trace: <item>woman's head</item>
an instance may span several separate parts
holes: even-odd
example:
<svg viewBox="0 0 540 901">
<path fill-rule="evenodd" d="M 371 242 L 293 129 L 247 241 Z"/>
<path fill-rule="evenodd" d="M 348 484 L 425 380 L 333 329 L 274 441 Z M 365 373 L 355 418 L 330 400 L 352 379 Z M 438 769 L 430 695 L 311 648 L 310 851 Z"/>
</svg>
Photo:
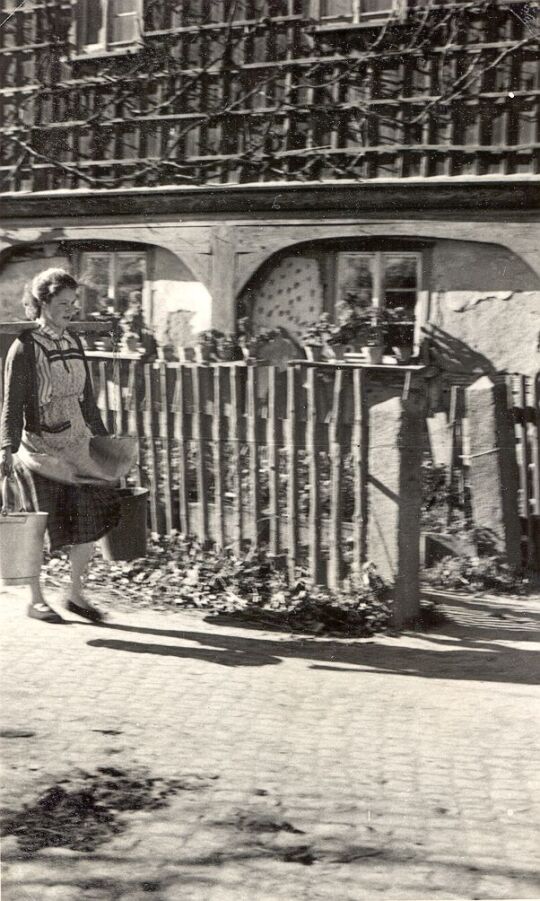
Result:
<svg viewBox="0 0 540 901">
<path fill-rule="evenodd" d="M 43 318 L 62 328 L 71 320 L 76 299 L 77 282 L 68 272 L 59 268 L 50 268 L 36 275 L 31 284 L 26 286 L 23 298 L 27 318 L 32 319 Z"/>
</svg>

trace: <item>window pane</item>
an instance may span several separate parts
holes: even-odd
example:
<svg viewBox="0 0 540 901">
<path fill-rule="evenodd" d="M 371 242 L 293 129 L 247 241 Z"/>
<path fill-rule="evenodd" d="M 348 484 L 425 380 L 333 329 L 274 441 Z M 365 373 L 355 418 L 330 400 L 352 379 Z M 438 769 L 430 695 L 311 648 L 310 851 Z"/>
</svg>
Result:
<svg viewBox="0 0 540 901">
<path fill-rule="evenodd" d="M 387 291 L 385 293 L 385 307 L 392 309 L 403 308 L 404 319 L 408 321 L 414 319 L 414 310 L 417 298 L 416 292 L 404 291 Z"/>
<path fill-rule="evenodd" d="M 352 15 L 353 5 L 353 0 L 322 0 L 321 5 L 321 13 L 322 17 L 341 19 L 350 19 Z"/>
<path fill-rule="evenodd" d="M 110 43 L 124 43 L 133 41 L 137 38 L 138 30 L 138 4 L 137 0 L 109 0 L 109 39 Z"/>
<path fill-rule="evenodd" d="M 361 11 L 361 15 L 371 15 L 379 13 L 392 12 L 394 0 L 361 0 L 360 7 Z"/>
<path fill-rule="evenodd" d="M 100 44 L 101 39 L 101 30 L 103 26 L 103 7 L 101 2 L 94 0 L 81 0 L 79 7 L 79 24 L 81 31 L 80 44 L 83 46 Z"/>
<path fill-rule="evenodd" d="M 109 298 L 109 255 L 102 254 L 83 253 L 81 272 L 79 280 L 84 289 L 84 312 L 85 316 L 100 310 L 105 311 L 112 302 Z"/>
<path fill-rule="evenodd" d="M 417 262 L 416 257 L 392 255 L 384 255 L 384 283 L 386 289 L 407 288 L 416 290 L 417 286 Z"/>
<path fill-rule="evenodd" d="M 115 306 L 118 311 L 123 312 L 127 307 L 130 300 L 130 296 L 136 292 L 142 295 L 146 272 L 146 257 L 144 253 L 118 253 L 116 263 L 116 277 Z"/>
<path fill-rule="evenodd" d="M 366 255 L 352 255 L 342 254 L 339 259 L 338 296 L 339 301 L 343 300 L 347 295 L 354 297 L 360 305 L 371 305 L 373 293 L 373 257 Z"/>
</svg>

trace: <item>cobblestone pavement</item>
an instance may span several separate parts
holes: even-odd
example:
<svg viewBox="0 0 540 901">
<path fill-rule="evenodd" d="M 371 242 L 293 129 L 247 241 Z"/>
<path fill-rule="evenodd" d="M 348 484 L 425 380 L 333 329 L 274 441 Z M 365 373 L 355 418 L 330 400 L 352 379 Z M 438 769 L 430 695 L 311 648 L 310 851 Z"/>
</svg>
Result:
<svg viewBox="0 0 540 901">
<path fill-rule="evenodd" d="M 1 602 L 3 693 L 2 749 L 4 808 L 15 810 L 74 769 L 146 767 L 153 776 L 183 778 L 185 787 L 164 808 L 125 814 L 126 829 L 90 852 L 50 847 L 22 857 L 14 837 L 4 840 L 4 901 L 136 901 L 149 897 L 169 901 L 276 901 L 280 899 L 515 899 L 540 897 L 540 885 L 535 870 L 539 820 L 538 799 L 538 631 L 540 600 L 447 600 L 453 619 L 427 633 L 349 641 L 286 635 L 219 623 L 199 614 L 115 613 L 105 626 L 93 626 L 73 617 L 67 626 L 50 626 L 26 618 L 21 590 L 5 590 Z"/>
</svg>

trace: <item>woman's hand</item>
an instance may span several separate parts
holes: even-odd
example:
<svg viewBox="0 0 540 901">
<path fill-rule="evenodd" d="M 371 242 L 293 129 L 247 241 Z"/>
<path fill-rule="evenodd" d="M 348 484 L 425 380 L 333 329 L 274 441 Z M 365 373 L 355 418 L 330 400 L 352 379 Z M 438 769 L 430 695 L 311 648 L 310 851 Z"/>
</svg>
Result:
<svg viewBox="0 0 540 901">
<path fill-rule="evenodd" d="M 5 447 L 0 450 L 0 477 L 10 477 L 13 473 L 13 456 L 11 447 Z"/>
</svg>

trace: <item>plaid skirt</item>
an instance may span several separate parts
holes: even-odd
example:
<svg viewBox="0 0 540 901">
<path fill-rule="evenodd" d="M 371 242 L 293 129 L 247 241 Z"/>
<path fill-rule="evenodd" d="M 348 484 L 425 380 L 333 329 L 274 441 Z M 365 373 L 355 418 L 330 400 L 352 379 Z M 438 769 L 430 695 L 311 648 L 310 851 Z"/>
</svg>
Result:
<svg viewBox="0 0 540 901">
<path fill-rule="evenodd" d="M 31 471 L 19 461 L 14 461 L 15 478 L 24 504 L 29 511 L 48 513 L 46 539 L 49 550 L 54 551 L 65 546 L 69 546 L 97 541 L 118 524 L 120 517 L 120 503 L 117 491 L 109 486 L 84 485 L 78 486 L 56 482 Z"/>
</svg>

